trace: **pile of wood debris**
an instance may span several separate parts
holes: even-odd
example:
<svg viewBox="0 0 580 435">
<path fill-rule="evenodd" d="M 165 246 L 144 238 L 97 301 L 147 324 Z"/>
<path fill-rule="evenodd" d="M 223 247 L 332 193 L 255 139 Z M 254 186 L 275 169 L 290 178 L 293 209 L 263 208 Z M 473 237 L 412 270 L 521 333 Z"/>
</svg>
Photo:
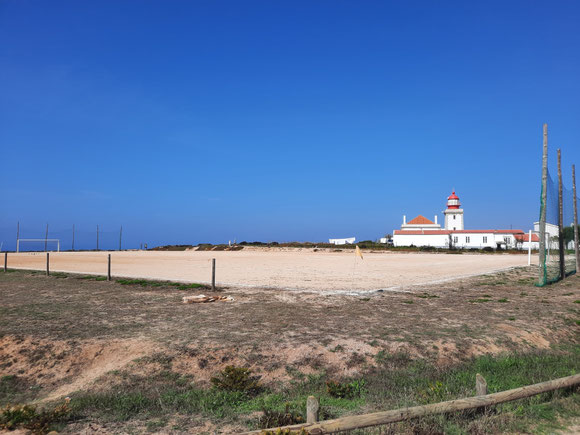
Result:
<svg viewBox="0 0 580 435">
<path fill-rule="evenodd" d="M 230 296 L 208 296 L 201 294 L 203 295 L 188 296 L 182 297 L 183 303 L 189 304 L 194 303 L 206 303 L 219 301 L 222 302 L 230 302 L 234 301 L 234 298 Z"/>
</svg>

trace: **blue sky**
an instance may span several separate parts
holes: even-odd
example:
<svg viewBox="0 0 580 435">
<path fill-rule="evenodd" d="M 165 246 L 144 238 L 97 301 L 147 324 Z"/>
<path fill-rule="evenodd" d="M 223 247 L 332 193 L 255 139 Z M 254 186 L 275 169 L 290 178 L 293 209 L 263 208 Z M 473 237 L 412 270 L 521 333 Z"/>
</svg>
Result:
<svg viewBox="0 0 580 435">
<path fill-rule="evenodd" d="M 43 237 L 45 225 L 67 245 L 73 222 L 91 245 L 97 223 L 113 241 L 119 226 L 124 225 L 125 246 L 252 240 L 322 240 L 332 237 L 377 238 L 400 226 L 403 214 L 432 216 L 444 209 L 446 198 L 454 186 L 464 206 L 466 228 L 529 228 L 537 218 L 543 122 L 549 123 L 552 164 L 557 146 L 562 148 L 566 183 L 570 183 L 570 164 L 580 164 L 580 3 L 573 1 L 448 2 L 324 1 L 52 1 L 0 0 L 0 240 L 12 249 L 18 220 L 26 237 Z"/>
</svg>

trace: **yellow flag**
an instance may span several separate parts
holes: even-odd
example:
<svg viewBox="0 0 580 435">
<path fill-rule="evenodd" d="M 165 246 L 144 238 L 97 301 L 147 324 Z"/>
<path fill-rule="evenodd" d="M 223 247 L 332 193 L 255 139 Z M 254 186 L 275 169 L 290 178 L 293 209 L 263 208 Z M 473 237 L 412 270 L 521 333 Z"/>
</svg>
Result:
<svg viewBox="0 0 580 435">
<path fill-rule="evenodd" d="M 355 254 L 361 258 L 362 261 L 363 257 L 363 256 L 361 251 L 359 247 L 357 246 L 359 245 L 356 245 L 355 250 Z"/>
</svg>

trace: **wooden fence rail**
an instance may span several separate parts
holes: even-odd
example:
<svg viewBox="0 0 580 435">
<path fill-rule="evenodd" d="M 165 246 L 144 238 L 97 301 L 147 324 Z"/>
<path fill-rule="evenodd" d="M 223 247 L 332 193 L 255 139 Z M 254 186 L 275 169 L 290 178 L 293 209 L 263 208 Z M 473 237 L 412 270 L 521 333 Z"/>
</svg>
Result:
<svg viewBox="0 0 580 435">
<path fill-rule="evenodd" d="M 484 407 L 520 399 L 547 392 L 580 384 L 580 373 L 571 376 L 496 393 L 420 406 L 403 408 L 395 410 L 379 412 L 364 415 L 350 416 L 319 422 L 294 425 L 248 432 L 245 434 L 259 434 L 268 431 L 275 433 L 278 429 L 296 431 L 303 429 L 309 434 L 324 434 L 364 428 L 392 423 L 424 416 Z M 480 378 L 478 382 L 482 385 Z"/>
</svg>

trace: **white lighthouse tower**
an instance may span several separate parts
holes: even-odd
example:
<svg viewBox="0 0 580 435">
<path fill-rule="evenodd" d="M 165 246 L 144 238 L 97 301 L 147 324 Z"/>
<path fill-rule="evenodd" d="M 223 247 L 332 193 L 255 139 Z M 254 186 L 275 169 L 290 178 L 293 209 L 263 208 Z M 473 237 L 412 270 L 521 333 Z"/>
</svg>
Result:
<svg viewBox="0 0 580 435">
<path fill-rule="evenodd" d="M 460 207 L 459 197 L 454 192 L 448 197 L 447 204 L 447 208 L 444 212 L 445 218 L 445 230 L 464 230 L 464 224 L 463 211 Z"/>
</svg>

